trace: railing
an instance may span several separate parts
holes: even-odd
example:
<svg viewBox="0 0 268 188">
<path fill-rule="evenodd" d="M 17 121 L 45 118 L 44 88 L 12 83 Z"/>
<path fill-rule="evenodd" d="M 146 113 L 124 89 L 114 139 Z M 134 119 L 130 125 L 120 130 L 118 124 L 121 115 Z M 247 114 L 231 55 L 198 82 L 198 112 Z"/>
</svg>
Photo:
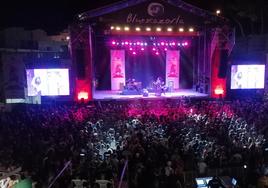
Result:
<svg viewBox="0 0 268 188">
<path fill-rule="evenodd" d="M 71 161 L 68 161 L 63 168 L 59 173 L 51 182 L 48 187 L 49 188 L 51 188 L 57 180 L 63 173 L 71 163 Z"/>
</svg>

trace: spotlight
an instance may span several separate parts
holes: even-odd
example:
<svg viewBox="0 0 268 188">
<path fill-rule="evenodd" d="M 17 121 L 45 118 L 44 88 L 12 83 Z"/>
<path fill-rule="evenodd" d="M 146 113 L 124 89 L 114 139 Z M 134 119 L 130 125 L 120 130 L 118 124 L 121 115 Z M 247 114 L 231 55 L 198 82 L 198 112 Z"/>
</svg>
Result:
<svg viewBox="0 0 268 188">
<path fill-rule="evenodd" d="M 110 29 L 113 30 L 116 28 L 113 26 L 111 26 Z"/>
<path fill-rule="evenodd" d="M 179 28 L 179 32 L 184 32 L 184 28 Z"/>
<path fill-rule="evenodd" d="M 188 42 L 185 42 L 185 46 L 188 46 Z"/>
<path fill-rule="evenodd" d="M 122 29 L 120 27 L 116 27 L 116 30 L 119 31 Z"/>
<path fill-rule="evenodd" d="M 144 48 L 141 48 L 141 51 L 144 51 Z"/>
<path fill-rule="evenodd" d="M 221 14 L 221 10 L 217 9 L 216 11 L 216 15 L 217 15 Z"/>
<path fill-rule="evenodd" d="M 163 42 L 161 42 L 161 45 L 164 46 L 166 44 Z"/>
<path fill-rule="evenodd" d="M 112 41 L 112 44 L 115 45 L 117 43 L 114 41 Z"/>
<path fill-rule="evenodd" d="M 147 26 L 146 31 L 151 31 L 151 29 L 152 28 L 148 27 Z"/>
<path fill-rule="evenodd" d="M 156 31 L 160 32 L 162 30 L 160 29 L 162 28 L 158 27 L 157 26 Z"/>
<path fill-rule="evenodd" d="M 134 49 L 131 48 L 128 50 L 132 51 Z"/>
<path fill-rule="evenodd" d="M 70 36 L 67 36 L 66 39 L 68 42 L 70 40 Z"/>
<path fill-rule="evenodd" d="M 129 27 L 125 27 L 124 29 L 125 31 L 129 31 L 131 29 Z"/>
<path fill-rule="evenodd" d="M 125 41 L 125 45 L 128 45 L 130 43 L 126 42 Z"/>
<path fill-rule="evenodd" d="M 140 27 L 136 27 L 135 30 L 137 31 L 141 31 L 141 28 Z"/>
<path fill-rule="evenodd" d="M 134 50 L 132 54 L 135 55 L 136 55 L 136 52 Z"/>
<path fill-rule="evenodd" d="M 166 51 L 167 51 L 167 48 L 163 49 Z"/>
<path fill-rule="evenodd" d="M 137 45 L 140 45 L 140 42 L 137 42 Z"/>
<path fill-rule="evenodd" d="M 169 32 L 172 32 L 172 28 L 167 28 L 168 33 Z"/>
<path fill-rule="evenodd" d="M 153 51 L 156 51 L 156 48 L 153 48 Z"/>
<path fill-rule="evenodd" d="M 159 52 L 154 53 L 157 55 L 159 55 Z"/>
<path fill-rule="evenodd" d="M 147 46 L 148 45 L 145 41 L 144 45 Z"/>
<path fill-rule="evenodd" d="M 194 32 L 194 30 L 191 26 L 191 28 L 189 28 L 189 32 Z"/>
</svg>

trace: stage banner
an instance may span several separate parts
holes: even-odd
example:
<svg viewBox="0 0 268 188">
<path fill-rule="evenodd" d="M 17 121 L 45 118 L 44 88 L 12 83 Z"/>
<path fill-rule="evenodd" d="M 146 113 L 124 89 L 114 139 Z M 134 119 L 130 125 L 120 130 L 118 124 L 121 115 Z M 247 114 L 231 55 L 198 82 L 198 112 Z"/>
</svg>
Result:
<svg viewBox="0 0 268 188">
<path fill-rule="evenodd" d="M 179 75 L 180 57 L 180 51 L 178 50 L 167 50 L 166 55 L 166 86 L 168 86 L 169 90 L 179 89 Z"/>
<path fill-rule="evenodd" d="M 124 85 L 125 85 L 125 51 L 123 50 L 111 50 L 111 89 L 114 90 L 122 90 Z"/>
</svg>

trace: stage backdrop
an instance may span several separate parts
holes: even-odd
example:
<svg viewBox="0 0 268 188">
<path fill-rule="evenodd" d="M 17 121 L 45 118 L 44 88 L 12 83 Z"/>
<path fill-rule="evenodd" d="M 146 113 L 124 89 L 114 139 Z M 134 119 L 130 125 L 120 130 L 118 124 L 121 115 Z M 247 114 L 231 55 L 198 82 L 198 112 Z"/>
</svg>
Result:
<svg viewBox="0 0 268 188">
<path fill-rule="evenodd" d="M 180 57 L 180 51 L 176 50 L 168 50 L 166 54 L 166 85 L 172 89 L 179 89 L 179 75 Z"/>
<path fill-rule="evenodd" d="M 114 90 L 122 90 L 122 88 L 125 84 L 125 51 L 123 50 L 111 50 L 111 89 Z"/>
</svg>

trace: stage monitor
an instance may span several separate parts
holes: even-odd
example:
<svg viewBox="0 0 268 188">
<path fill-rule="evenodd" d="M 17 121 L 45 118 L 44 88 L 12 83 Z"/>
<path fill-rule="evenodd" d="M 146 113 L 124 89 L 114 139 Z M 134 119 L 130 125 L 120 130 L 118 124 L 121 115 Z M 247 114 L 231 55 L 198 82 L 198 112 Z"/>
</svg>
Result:
<svg viewBox="0 0 268 188">
<path fill-rule="evenodd" d="M 69 70 L 67 69 L 28 69 L 26 70 L 27 80 L 27 86 L 28 96 L 39 96 L 37 95 L 44 96 L 66 96 L 70 94 L 69 83 Z"/>
<path fill-rule="evenodd" d="M 232 65 L 231 70 L 231 89 L 262 89 L 264 88 L 265 72 L 265 65 Z"/>
</svg>

